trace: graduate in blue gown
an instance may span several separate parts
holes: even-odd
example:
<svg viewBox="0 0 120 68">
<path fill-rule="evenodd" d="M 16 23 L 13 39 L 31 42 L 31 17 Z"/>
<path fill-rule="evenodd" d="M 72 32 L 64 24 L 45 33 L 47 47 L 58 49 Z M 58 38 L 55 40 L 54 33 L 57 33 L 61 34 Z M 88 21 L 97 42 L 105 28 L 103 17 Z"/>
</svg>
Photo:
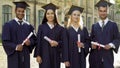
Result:
<svg viewBox="0 0 120 68">
<path fill-rule="evenodd" d="M 118 48 L 120 43 L 120 40 L 118 28 L 116 23 L 108 19 L 107 14 L 108 7 L 112 4 L 106 1 L 102 0 L 100 1 L 94 6 L 98 7 L 98 12 L 100 20 L 96 23 L 92 25 L 91 38 L 91 40 L 100 44 L 102 44 L 105 46 L 103 47 L 97 46 L 94 44 L 91 45 L 91 49 L 92 47 L 89 58 L 90 68 L 114 68 L 113 64 L 114 62 L 114 57 L 113 52 L 114 50 L 116 54 L 118 52 Z"/>
<path fill-rule="evenodd" d="M 79 6 L 72 5 L 68 13 L 70 15 L 70 19 L 68 21 L 67 30 L 68 34 L 67 32 L 68 36 L 68 40 L 69 44 L 68 43 L 69 47 L 69 61 L 70 63 L 69 66 L 70 64 L 69 68 L 86 68 L 86 57 L 89 51 L 90 42 L 88 33 L 87 28 L 83 26 L 83 21 L 81 15 L 83 11 L 83 8 L 81 7 L 77 7 Z"/>
<path fill-rule="evenodd" d="M 51 3 L 48 4 L 41 7 L 44 9 L 45 9 L 45 15 L 43 19 L 42 24 L 39 25 L 37 36 L 37 45 L 35 49 L 35 53 L 34 56 L 35 56 L 37 61 L 39 64 L 39 68 L 60 68 L 61 56 L 62 53 L 62 61 L 66 63 L 65 64 L 67 63 L 68 59 L 68 47 L 67 36 L 66 31 L 63 27 L 58 24 L 55 12 L 58 7 L 55 5 Z M 48 41 L 46 38 L 46 37 L 50 39 Z"/>
<path fill-rule="evenodd" d="M 35 35 L 31 35 L 33 36 L 29 38 L 31 39 L 28 39 L 22 46 L 22 43 L 27 37 L 30 33 L 34 31 L 34 29 L 30 23 L 28 23 L 28 22 L 24 20 L 24 12 L 26 8 L 27 6 L 28 8 L 28 4 L 26 2 L 22 1 L 23 2 L 13 2 L 16 6 L 15 10 L 16 16 L 17 17 L 5 23 L 2 30 L 2 43 L 5 51 L 7 55 L 7 61 L 8 65 L 7 65 L 8 67 L 6 68 L 30 68 L 30 52 L 31 54 L 33 47 L 34 49 L 35 39 L 36 39 Z"/>
</svg>

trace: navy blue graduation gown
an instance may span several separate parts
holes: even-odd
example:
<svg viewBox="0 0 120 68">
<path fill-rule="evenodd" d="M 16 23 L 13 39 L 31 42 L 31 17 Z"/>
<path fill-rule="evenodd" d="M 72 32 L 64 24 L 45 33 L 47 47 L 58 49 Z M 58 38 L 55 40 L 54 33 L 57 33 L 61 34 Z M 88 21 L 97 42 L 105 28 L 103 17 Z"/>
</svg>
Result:
<svg viewBox="0 0 120 68">
<path fill-rule="evenodd" d="M 102 31 L 102 29 L 99 24 L 100 23 L 93 24 L 92 29 L 91 36 L 91 40 L 102 44 L 105 45 L 111 43 L 113 43 L 115 45 L 115 49 L 106 50 L 102 48 L 98 49 L 91 49 L 91 50 L 89 58 L 90 68 L 114 68 L 113 65 L 114 59 L 113 54 L 113 50 L 117 53 L 120 41 L 118 28 L 116 23 L 109 21 L 108 22 L 104 27 Z"/>
<path fill-rule="evenodd" d="M 29 24 L 29 25 L 26 23 L 23 24 L 23 25 L 19 25 L 14 19 L 4 24 L 2 31 L 2 43 L 5 51 L 7 55 L 7 58 L 8 68 L 30 68 L 30 52 L 32 52 L 33 47 L 34 49 L 35 40 L 36 38 L 34 34 L 30 39 L 31 45 L 29 46 L 23 46 L 23 50 L 20 52 L 19 52 L 15 50 L 17 45 L 20 44 L 22 44 L 23 40 L 25 40 L 25 38 L 31 33 L 29 32 L 33 32 L 34 28 Z"/>
<path fill-rule="evenodd" d="M 40 68 L 60 68 L 61 55 L 62 53 L 62 60 L 63 62 L 68 60 L 68 44 L 67 40 L 66 31 L 64 28 L 59 25 L 55 25 L 53 29 L 49 29 L 51 28 L 48 26 L 49 25 L 45 23 L 45 24 L 40 25 L 38 29 L 37 38 L 37 45 L 35 49 L 35 55 L 34 53 L 35 58 L 37 56 L 41 56 L 42 60 L 42 64 L 39 65 Z M 53 40 L 57 41 L 59 45 L 56 47 L 51 47 L 51 46 L 48 41 L 47 42 L 44 38 L 44 36 L 46 36 Z"/>
<path fill-rule="evenodd" d="M 68 33 L 68 37 L 69 45 L 68 43 L 69 47 L 69 54 L 70 68 L 86 68 L 86 57 L 89 51 L 90 42 L 88 32 L 86 28 L 84 27 L 82 31 L 80 28 L 79 28 L 77 32 L 71 27 L 69 27 L 67 31 Z M 79 33 L 81 37 L 80 38 L 82 43 L 84 43 L 85 48 L 81 48 L 81 52 L 79 54 L 78 50 L 78 46 L 77 43 L 78 39 L 78 35 Z"/>
</svg>

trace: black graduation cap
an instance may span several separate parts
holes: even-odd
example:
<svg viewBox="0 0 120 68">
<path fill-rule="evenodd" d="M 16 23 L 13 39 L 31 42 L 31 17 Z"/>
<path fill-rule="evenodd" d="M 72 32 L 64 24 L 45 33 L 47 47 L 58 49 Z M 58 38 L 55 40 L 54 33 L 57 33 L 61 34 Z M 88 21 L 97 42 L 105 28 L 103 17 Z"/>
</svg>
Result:
<svg viewBox="0 0 120 68">
<path fill-rule="evenodd" d="M 30 6 L 24 1 L 20 1 L 18 2 L 13 2 L 16 6 L 16 8 L 21 7 L 19 8 L 23 8 L 27 9 L 25 8 Z"/>
<path fill-rule="evenodd" d="M 94 6 L 98 7 L 102 7 L 100 6 L 105 7 L 109 6 L 107 7 L 109 7 L 113 4 L 104 0 L 101 0 Z"/>
<path fill-rule="evenodd" d="M 53 4 L 54 3 L 50 3 L 41 7 L 46 10 L 51 9 L 54 11 L 59 8 L 59 7 Z"/>
<path fill-rule="evenodd" d="M 82 13 L 84 9 L 84 8 L 73 5 L 72 5 L 68 12 L 69 16 L 74 10 L 77 10 L 81 12 Z"/>
</svg>

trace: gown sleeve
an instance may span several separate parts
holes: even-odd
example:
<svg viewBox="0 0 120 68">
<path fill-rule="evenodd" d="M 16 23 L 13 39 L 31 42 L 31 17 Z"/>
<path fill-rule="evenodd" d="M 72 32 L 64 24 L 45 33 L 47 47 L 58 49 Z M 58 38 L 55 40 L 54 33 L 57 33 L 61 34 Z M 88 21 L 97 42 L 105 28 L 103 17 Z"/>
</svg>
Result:
<svg viewBox="0 0 120 68">
<path fill-rule="evenodd" d="M 118 51 L 119 46 L 120 42 L 120 36 L 118 28 L 116 23 L 114 23 L 113 28 L 114 26 L 113 31 L 113 39 L 112 43 L 115 45 L 115 49 L 114 50 L 116 54 Z"/>
<path fill-rule="evenodd" d="M 42 30 L 40 26 L 39 26 L 37 34 L 37 44 L 35 48 L 34 55 L 34 57 L 41 56 L 41 53 L 42 49 L 41 51 L 42 47 L 40 44 L 41 44 L 41 38 Z"/>
<path fill-rule="evenodd" d="M 33 32 L 33 34 L 31 38 L 30 39 L 31 44 L 30 44 L 29 48 L 31 54 L 32 52 L 32 51 L 36 45 L 36 40 L 37 40 L 35 31 L 32 25 L 30 25 L 30 32 Z"/>
<path fill-rule="evenodd" d="M 89 52 L 90 43 L 90 39 L 89 34 L 86 28 L 84 28 L 85 38 L 85 42 L 84 43 L 85 47 L 84 52 L 85 50 L 85 56 L 87 56 Z"/>
<path fill-rule="evenodd" d="M 12 31 L 10 29 L 10 24 L 9 23 L 5 23 L 5 24 L 2 29 L 2 43 L 6 53 L 8 54 L 6 55 L 10 55 L 13 54 L 16 48 L 16 45 L 18 45 L 11 41 L 12 37 L 11 39 L 11 33 Z"/>
<path fill-rule="evenodd" d="M 61 36 L 63 44 L 62 42 L 62 56 L 63 60 L 62 58 L 63 62 L 68 61 L 68 42 L 67 35 L 67 31 L 64 27 L 61 33 L 62 36 Z"/>
</svg>

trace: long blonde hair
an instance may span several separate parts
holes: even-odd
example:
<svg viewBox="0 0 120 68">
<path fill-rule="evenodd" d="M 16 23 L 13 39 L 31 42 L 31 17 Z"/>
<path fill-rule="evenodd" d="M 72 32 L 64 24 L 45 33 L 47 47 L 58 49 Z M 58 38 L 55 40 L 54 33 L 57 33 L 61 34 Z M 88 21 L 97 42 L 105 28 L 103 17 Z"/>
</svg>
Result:
<svg viewBox="0 0 120 68">
<path fill-rule="evenodd" d="M 82 15 L 80 15 L 80 18 L 78 22 L 77 22 L 81 30 L 83 29 L 83 22 Z M 71 19 L 72 21 L 71 16 L 70 14 L 68 21 L 67 26 L 68 29 L 71 25 L 72 23 Z"/>
</svg>

